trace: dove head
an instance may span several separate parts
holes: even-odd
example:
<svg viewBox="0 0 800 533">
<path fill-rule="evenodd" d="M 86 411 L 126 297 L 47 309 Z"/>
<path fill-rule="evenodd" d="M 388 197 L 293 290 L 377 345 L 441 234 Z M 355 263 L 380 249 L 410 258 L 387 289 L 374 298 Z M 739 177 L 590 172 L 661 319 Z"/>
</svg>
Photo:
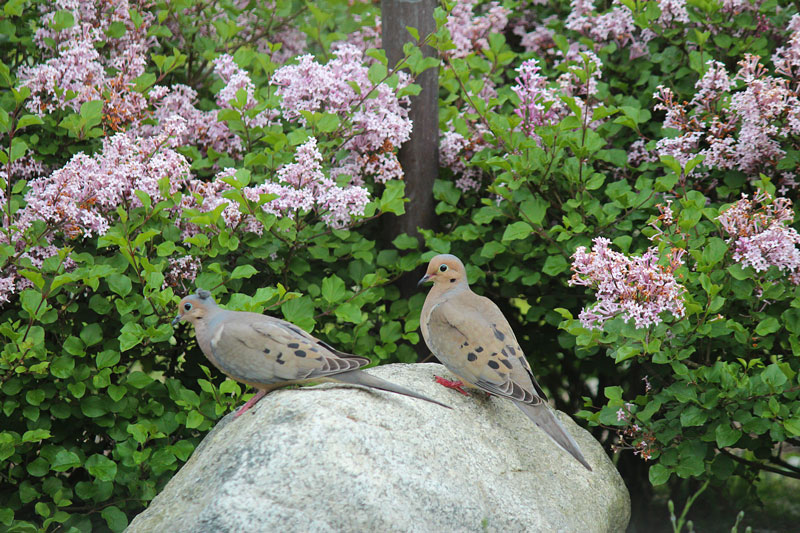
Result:
<svg viewBox="0 0 800 533">
<path fill-rule="evenodd" d="M 430 260 L 426 273 L 420 280 L 418 285 L 430 281 L 434 283 L 434 288 L 442 288 L 439 290 L 446 290 L 452 287 L 467 285 L 467 277 L 464 265 L 456 256 L 449 254 L 440 254 Z"/>
<path fill-rule="evenodd" d="M 215 309 L 217 306 L 210 292 L 206 290 L 200 289 L 196 294 L 188 296 L 180 301 L 178 314 L 172 322 L 173 326 L 182 321 L 187 321 L 193 324 L 207 316 L 211 310 Z"/>
</svg>

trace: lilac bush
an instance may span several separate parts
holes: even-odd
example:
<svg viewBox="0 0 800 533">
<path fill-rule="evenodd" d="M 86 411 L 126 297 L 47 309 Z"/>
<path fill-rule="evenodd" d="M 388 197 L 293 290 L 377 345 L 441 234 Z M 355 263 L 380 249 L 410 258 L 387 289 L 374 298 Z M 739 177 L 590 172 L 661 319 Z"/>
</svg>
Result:
<svg viewBox="0 0 800 533">
<path fill-rule="evenodd" d="M 122 530 L 188 458 L 206 431 L 248 391 L 208 370 L 190 335 L 169 325 L 179 296 L 205 287 L 230 309 L 274 313 L 341 348 L 379 361 L 417 361 L 419 295 L 406 296 L 392 283 L 436 253 L 456 253 L 468 264 L 471 286 L 500 304 L 556 407 L 575 415 L 607 447 L 632 492 L 635 517 L 669 519 L 662 506 L 650 507 L 658 489 L 691 506 L 695 484 L 739 510 L 746 502 L 732 494 L 739 478 L 752 487 L 760 471 L 800 477 L 788 447 L 800 439 L 798 238 L 795 226 L 800 26 L 796 5 L 755 1 L 443 2 L 435 12 L 436 32 L 411 37 L 400 64 L 390 65 L 383 51 L 379 6 L 372 2 L 225 0 L 210 2 L 115 2 L 61 0 L 4 6 L 0 58 L 0 396 L 9 423 L 0 428 L 0 463 L 8 483 L 1 488 L 0 525 L 20 529 Z M 440 175 L 434 186 L 437 227 L 421 229 L 426 251 L 408 234 L 386 243 L 390 215 L 419 207 L 403 198 L 406 177 L 396 155 L 414 128 L 409 118 L 418 73 L 438 69 Z M 434 46 L 439 59 L 423 59 L 422 47 Z"/>
</svg>

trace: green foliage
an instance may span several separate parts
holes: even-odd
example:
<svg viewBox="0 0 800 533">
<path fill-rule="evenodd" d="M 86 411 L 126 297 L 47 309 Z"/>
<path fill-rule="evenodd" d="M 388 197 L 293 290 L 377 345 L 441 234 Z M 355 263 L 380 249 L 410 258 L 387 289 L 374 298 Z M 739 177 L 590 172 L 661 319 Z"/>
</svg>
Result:
<svg viewBox="0 0 800 533">
<path fill-rule="evenodd" d="M 345 158 L 355 120 L 339 113 L 302 111 L 303 123 L 252 125 L 259 112 L 276 109 L 280 99 L 267 81 L 282 63 L 282 31 L 296 30 L 306 37 L 305 50 L 323 62 L 331 58 L 331 44 L 375 23 L 376 4 L 340 0 L 237 3 L 184 0 L 130 11 L 131 24 L 112 23 L 103 32 L 109 42 L 145 27 L 154 44 L 144 73 L 132 80 L 130 90 L 147 99 L 160 86 L 183 84 L 197 91 L 198 109 L 216 109 L 215 96 L 223 84 L 214 74 L 212 61 L 224 50 L 252 77 L 253 102 L 241 88 L 216 116 L 242 144 L 240 155 L 195 145 L 177 146 L 198 178 L 208 180 L 223 168 L 233 168 L 225 194 L 237 215 L 253 217 L 262 233 L 227 225 L 221 206 L 208 211 L 177 208 L 197 197 L 162 178 L 158 197 L 141 190 L 107 215 L 109 230 L 83 239 L 34 221 L 18 242 L 0 238 L 0 279 L 12 270 L 29 281 L 0 302 L 0 401 L 5 419 L 0 427 L 0 523 L 11 530 L 120 531 L 155 496 L 220 417 L 245 399 L 246 389 L 209 369 L 189 330 L 170 327 L 179 296 L 202 286 L 230 309 L 264 312 L 288 319 L 341 349 L 371 357 L 374 362 L 415 362 L 422 293 L 404 299 L 394 282 L 435 253 L 454 253 L 466 262 L 473 288 L 495 300 L 509 319 L 538 376 L 558 407 L 581 417 L 609 449 L 634 451 L 650 460 L 647 471 L 630 467 L 641 459 L 626 451 L 616 461 L 633 491 L 692 482 L 711 490 L 733 481 L 754 481 L 760 468 L 796 476 L 798 471 L 780 455 L 780 446 L 800 439 L 800 292 L 778 268 L 760 272 L 742 266 L 716 217 L 743 193 L 775 192 L 776 171 L 796 168 L 797 151 L 786 146 L 785 157 L 761 176 L 717 171 L 698 177 L 703 157 L 682 161 L 670 156 L 629 159 L 636 140 L 647 150 L 676 132 L 662 130 L 663 117 L 652 96 L 660 84 L 673 89 L 679 101 L 690 101 L 710 58 L 732 67 L 748 52 L 768 58 L 782 42 L 762 34 L 760 23 L 783 29 L 796 8 L 765 1 L 758 12 L 723 13 L 716 1 L 688 3 L 689 22 L 660 27 L 641 56 L 617 42 L 595 43 L 565 27 L 570 2 L 513 7 L 512 19 L 547 20 L 554 37 L 541 54 L 525 51 L 515 33 L 481 35 L 486 44 L 461 55 L 446 23 L 450 2 L 436 10 L 437 31 L 424 36 L 411 27 L 401 62 L 391 66 L 382 50 L 367 50 L 370 84 L 400 87 L 400 66 L 414 75 L 439 67 L 441 130 L 464 137 L 463 168 L 443 168 L 434 188 L 439 227 L 422 231 L 428 252 L 407 234 L 386 243 L 381 221 L 409 209 L 403 182 L 366 183 L 372 199 L 364 215 L 345 228 L 329 227 L 313 210 L 279 218 L 263 209 L 275 195 L 247 196 L 243 189 L 269 182 L 311 135 L 315 137 L 327 171 Z M 32 157 L 52 172 L 78 153 L 97 154 L 108 137 L 127 126 L 108 104 L 114 94 L 38 114 L 27 109 L 32 93 L 15 79 L 19 69 L 48 59 L 33 39 L 40 22 L 39 3 L 9 1 L 0 17 L 0 179 L 4 236 L 15 235 L 6 223 L 25 206 L 30 177 L 12 178 L 12 166 Z M 590 330 L 575 316 L 591 302 L 591 292 L 568 284 L 574 252 L 601 235 L 623 254 L 638 255 L 655 245 L 665 264 L 674 249 L 686 250 L 685 263 L 675 273 L 684 289 L 686 314 L 640 329 L 618 317 Z M 574 88 L 546 105 L 564 109 L 555 121 L 526 131 L 515 86 L 520 63 L 535 56 L 552 89 L 558 77 Z M 626 1 L 638 31 L 653 26 L 662 13 L 655 1 Z M 47 27 L 57 33 L 77 24 L 70 11 L 57 11 Z M 40 262 L 25 252 L 57 239 L 57 254 Z M 189 258 L 197 268 L 197 278 L 174 276 L 174 260 Z M 464 169 L 476 171 L 478 187 L 465 187 L 457 181 Z M 674 528 L 684 527 L 696 493 L 686 502 Z M 399 96 L 416 96 L 421 88 L 413 82 L 397 90 Z M 424 45 L 434 46 L 442 59 L 423 57 Z M 157 119 L 145 114 L 136 120 L 155 124 Z M 664 220 L 665 204 L 675 223 Z"/>
<path fill-rule="evenodd" d="M 404 252 L 379 241 L 381 230 L 376 218 L 405 212 L 404 183 L 367 184 L 372 198 L 365 215 L 346 228 L 329 227 L 314 211 L 280 219 L 260 209 L 274 194 L 254 200 L 239 192 L 244 186 L 266 182 L 281 165 L 291 162 L 295 148 L 313 133 L 327 162 L 341 157 L 348 132 L 336 114 L 308 114 L 306 127 L 248 127 L 248 109 L 242 92 L 220 118 L 246 147 L 241 158 L 191 146 L 180 147 L 197 176 L 208 178 L 225 165 L 240 169 L 226 181 L 233 189 L 227 194 L 240 214 L 253 216 L 264 230 L 261 234 L 227 226 L 219 208 L 208 212 L 177 209 L 193 194 L 185 190 L 172 191 L 166 178 L 159 183 L 160 200 L 137 190 L 138 207 L 127 201 L 106 215 L 110 227 L 100 236 L 73 239 L 40 221 L 28 228 L 19 246 L 0 244 L 0 278 L 13 271 L 30 281 L 27 287 L 0 300 L 0 403 L 4 416 L 0 429 L 0 527 L 16 531 L 122 531 L 188 458 L 214 422 L 247 397 L 245 388 L 210 369 L 186 327 L 176 330 L 170 325 L 180 296 L 199 287 L 210 289 L 221 303 L 232 309 L 269 313 L 287 319 L 343 350 L 370 356 L 375 362 L 416 360 L 417 327 L 421 299 L 403 300 L 392 282 L 421 263 L 416 241 L 401 234 Z M 78 111 L 58 110 L 40 117 L 24 112 L 28 89 L 19 89 L 14 74 L 20 62 L 39 61 L 31 33 L 38 23 L 37 8 L 11 14 L 16 32 L 0 40 L 0 59 L 5 75 L 0 105 L 3 176 L 11 176 L 6 167 L 28 152 L 53 169 L 62 166 L 75 152 L 94 153 L 115 130 L 103 101 L 85 102 Z M 209 104 L 219 87 L 207 79 L 210 62 L 221 47 L 236 51 L 235 59 L 251 73 L 261 110 L 277 101 L 267 80 L 279 65 L 248 46 L 235 22 L 241 13 L 233 8 L 214 20 L 215 40 L 202 35 L 211 13 L 190 9 L 194 2 L 159 4 L 152 12 L 158 21 L 148 32 L 159 39 L 146 73 L 136 79 L 134 90 L 145 95 L 154 85 L 184 82 L 199 88 L 201 105 Z M 374 8 L 338 2 L 315 3 L 279 2 L 275 12 L 253 14 L 276 23 L 260 30 L 278 32 L 291 19 L 328 52 L 329 43 L 358 28 L 350 15 L 360 12 L 368 24 Z M 13 234 L 5 221 L 25 205 L 26 180 L 1 178 L 3 235 Z M 40 264 L 22 255 L 46 237 L 58 244 L 58 254 Z M 198 261 L 197 279 L 175 277 L 171 270 L 177 257 Z M 398 74 L 377 62 L 369 74 L 375 83 L 391 82 Z M 52 22 L 55 29 L 72 27 L 71 12 L 58 12 Z M 110 25 L 110 36 L 122 35 L 126 28 Z M 197 228 L 191 235 L 181 233 L 188 223 Z M 418 69 L 421 58 L 408 60 Z"/>
<path fill-rule="evenodd" d="M 796 477 L 800 472 L 781 455 L 782 443 L 798 444 L 800 401 L 800 349 L 795 339 L 800 293 L 787 274 L 774 267 L 761 273 L 736 261 L 731 238 L 715 218 L 743 193 L 775 192 L 775 177 L 716 171 L 697 178 L 701 157 L 682 163 L 672 158 L 628 159 L 633 143 L 639 140 L 649 150 L 672 133 L 661 128 L 662 113 L 654 113 L 656 86 L 672 87 L 679 101 L 690 101 L 710 58 L 732 66 L 747 53 L 759 54 L 765 66 L 783 38 L 770 41 L 756 32 L 753 12 L 733 17 L 721 13 L 717 3 L 688 3 L 690 24 L 676 24 L 648 42 L 646 53 L 636 58 L 629 48 L 614 43 L 593 47 L 601 63 L 568 51 L 568 44 L 579 39 L 562 24 L 569 12 L 566 2 L 535 8 L 534 20 L 546 20 L 555 33 L 546 54 L 521 53 L 516 37 L 492 35 L 489 48 L 456 58 L 441 16 L 438 50 L 447 57 L 441 74 L 440 127 L 469 140 L 461 155 L 468 170 L 481 169 L 479 189 L 454 185 L 461 171 L 445 172 L 434 188 L 441 231 L 424 232 L 429 249 L 452 252 L 469 264 L 473 288 L 497 302 L 510 321 L 539 378 L 560 407 L 585 419 L 591 427 L 609 429 L 606 446 L 624 452 L 617 462 L 631 489 L 646 494 L 651 484 L 676 487 L 685 479 L 698 479 L 719 487 L 736 477 L 752 480 L 762 468 Z M 661 315 L 666 322 L 640 329 L 618 317 L 605 323 L 603 329 L 588 329 L 575 317 L 593 301 L 590 293 L 568 284 L 573 255 L 580 246 L 588 248 L 595 237 L 610 238 L 614 250 L 639 255 L 655 244 L 664 264 L 674 249 L 686 250 L 685 263 L 675 274 L 685 290 L 685 316 Z M 569 112 L 529 136 L 521 133 L 520 98 L 511 86 L 520 84 L 515 66 L 533 56 L 559 95 L 553 106 L 564 104 Z M 649 28 L 660 13 L 655 2 L 622 2 L 631 8 L 638 28 Z M 780 29 L 794 11 L 764 4 L 760 12 L 769 25 Z M 649 479 L 633 478 L 632 451 L 650 461 Z M 553 79 L 569 71 L 574 77 L 572 95 L 559 92 Z M 784 144 L 785 156 L 776 168 L 795 168 L 794 145 Z M 603 72 L 593 95 L 581 91 L 597 68 Z M 660 215 L 669 203 L 676 223 L 667 230 Z M 480 93 L 489 82 L 497 94 L 485 99 Z M 715 28 L 711 33 L 696 30 L 699 20 Z"/>
</svg>

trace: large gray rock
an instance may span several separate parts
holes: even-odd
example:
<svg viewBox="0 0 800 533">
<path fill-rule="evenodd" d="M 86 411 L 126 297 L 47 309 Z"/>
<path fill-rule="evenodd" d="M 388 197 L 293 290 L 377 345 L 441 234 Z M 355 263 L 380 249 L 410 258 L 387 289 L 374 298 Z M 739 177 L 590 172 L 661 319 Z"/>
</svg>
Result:
<svg viewBox="0 0 800 533">
<path fill-rule="evenodd" d="M 130 526 L 129 532 L 487 532 L 624 532 L 630 517 L 630 498 L 621 478 L 599 443 L 562 412 L 561 417 L 595 471 L 589 472 L 552 442 L 509 401 L 476 393 L 468 398 L 433 383 L 434 374 L 449 376 L 443 366 L 432 364 L 378 366 L 367 371 L 452 405 L 454 410 L 393 394 L 333 384 L 272 392 L 239 420 L 228 414 L 204 440 L 187 463 Z"/>
</svg>

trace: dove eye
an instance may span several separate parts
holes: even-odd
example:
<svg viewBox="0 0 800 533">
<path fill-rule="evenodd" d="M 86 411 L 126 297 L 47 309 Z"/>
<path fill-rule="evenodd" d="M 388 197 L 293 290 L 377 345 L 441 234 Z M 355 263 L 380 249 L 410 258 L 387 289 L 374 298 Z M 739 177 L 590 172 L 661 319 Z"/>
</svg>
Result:
<svg viewBox="0 0 800 533">
<path fill-rule="evenodd" d="M 441 272 L 445 272 L 449 269 L 448 268 L 446 264 L 442 264 L 439 268 L 439 271 Z"/>
<path fill-rule="evenodd" d="M 185 303 L 184 306 L 184 310 L 186 311 L 190 311 L 192 308 L 192 304 L 188 303 Z"/>
</svg>

